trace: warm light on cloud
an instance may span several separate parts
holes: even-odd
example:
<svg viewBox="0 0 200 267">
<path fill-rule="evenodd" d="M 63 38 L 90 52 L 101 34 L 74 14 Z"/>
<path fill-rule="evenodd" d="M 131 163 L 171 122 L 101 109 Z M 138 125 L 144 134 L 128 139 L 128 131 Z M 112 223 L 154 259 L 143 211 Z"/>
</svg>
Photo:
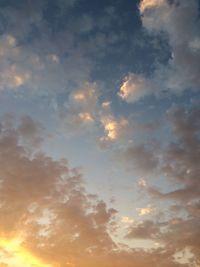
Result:
<svg viewBox="0 0 200 267">
<path fill-rule="evenodd" d="M 91 84 L 93 83 L 86 82 L 81 88 L 73 92 L 72 92 L 71 96 L 72 100 L 76 101 L 82 103 L 80 102 L 85 102 L 89 103 L 91 101 L 95 102 L 97 99 L 97 87 L 95 83 Z"/>
<path fill-rule="evenodd" d="M 115 119 L 114 117 L 107 115 L 109 116 L 106 116 L 102 117 L 101 122 L 104 128 L 105 136 L 100 139 L 101 142 L 113 142 L 124 137 L 128 135 L 129 129 L 129 123 L 127 119 L 123 118 Z"/>
<path fill-rule="evenodd" d="M 8 239 L 0 238 L 0 248 L 4 249 L 3 250 L 7 255 L 8 261 L 10 257 L 10 259 L 11 263 L 13 260 L 17 267 L 18 266 L 24 266 L 26 265 L 32 267 L 53 267 L 53 266 L 49 264 L 45 264 L 42 260 L 33 255 L 27 250 L 22 246 L 22 240 L 21 240 L 17 238 L 12 239 Z"/>
<path fill-rule="evenodd" d="M 15 52 L 19 50 L 17 49 L 16 48 L 16 40 L 13 35 L 8 34 L 3 36 L 2 35 L 0 42 L 0 57 L 4 57 L 11 54 L 11 56 L 13 52 Z M 15 53 L 13 55 L 14 57 Z"/>
<path fill-rule="evenodd" d="M 146 181 L 142 178 L 138 181 L 138 186 L 141 187 L 146 187 L 147 185 Z"/>
<path fill-rule="evenodd" d="M 16 41 L 15 37 L 11 35 L 7 35 L 6 38 L 6 40 L 9 46 L 14 47 L 16 45 Z"/>
<path fill-rule="evenodd" d="M 82 112 L 78 114 L 78 115 L 81 120 L 82 121 L 88 123 L 90 123 L 94 121 L 94 120 L 90 113 L 86 112 Z"/>
<path fill-rule="evenodd" d="M 84 93 L 78 92 L 79 93 L 74 93 L 73 95 L 73 99 L 77 101 L 82 101 L 86 100 L 86 97 Z"/>
<path fill-rule="evenodd" d="M 9 67 L 9 68 L 4 70 L 0 75 L 0 88 L 4 89 L 5 88 L 9 87 L 13 89 L 17 88 L 24 85 L 26 82 L 30 80 L 31 76 L 31 74 L 27 71 L 20 70 L 15 64 L 14 64 Z"/>
<path fill-rule="evenodd" d="M 167 0 L 142 0 L 139 6 L 141 14 L 142 13 L 146 10 L 146 9 L 159 7 L 159 6 L 163 5 L 166 1 Z"/>
<path fill-rule="evenodd" d="M 118 93 L 118 96 L 124 100 L 129 103 L 137 101 L 141 98 L 145 96 L 147 94 L 151 93 L 154 88 L 153 84 L 150 80 L 146 79 L 143 75 L 131 73 L 128 76 L 127 75 L 122 83 L 122 84 Z"/>
<path fill-rule="evenodd" d="M 200 255 L 200 160 L 200 91 L 200 4 L 199 0 L 153 0 L 101 1 L 97 0 L 17 1 L 0 1 L 0 267 L 184 267 L 199 267 Z"/>
<path fill-rule="evenodd" d="M 123 216 L 121 219 L 121 222 L 125 224 L 132 224 L 134 221 L 135 220 L 127 216 Z"/>
<path fill-rule="evenodd" d="M 102 107 L 105 108 L 105 109 L 110 107 L 111 103 L 110 101 L 106 101 L 102 103 Z"/>
<path fill-rule="evenodd" d="M 136 212 L 137 211 L 139 216 L 142 216 L 150 214 L 155 211 L 155 208 L 153 208 L 150 206 L 142 208 L 136 208 Z"/>
<path fill-rule="evenodd" d="M 52 63 L 54 63 L 58 64 L 60 61 L 59 57 L 55 54 L 50 54 L 49 53 L 48 58 Z"/>
</svg>

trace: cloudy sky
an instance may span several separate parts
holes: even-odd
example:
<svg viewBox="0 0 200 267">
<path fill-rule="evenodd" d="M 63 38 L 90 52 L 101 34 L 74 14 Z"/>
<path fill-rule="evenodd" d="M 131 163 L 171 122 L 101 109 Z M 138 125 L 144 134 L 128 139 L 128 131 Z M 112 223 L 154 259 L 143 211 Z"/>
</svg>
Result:
<svg viewBox="0 0 200 267">
<path fill-rule="evenodd" d="M 0 267 L 169 267 L 200 267 L 200 91 L 200 1 L 194 0 L 0 0 Z"/>
</svg>

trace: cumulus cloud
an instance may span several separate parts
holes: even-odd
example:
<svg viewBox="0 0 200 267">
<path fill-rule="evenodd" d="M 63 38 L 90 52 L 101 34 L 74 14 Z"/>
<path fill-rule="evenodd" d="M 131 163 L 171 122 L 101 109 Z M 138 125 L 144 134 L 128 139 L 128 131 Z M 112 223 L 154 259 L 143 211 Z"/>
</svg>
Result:
<svg viewBox="0 0 200 267">
<path fill-rule="evenodd" d="M 139 8 L 141 13 L 142 13 L 146 10 L 148 9 L 155 8 L 159 7 L 166 3 L 165 0 L 144 0 L 140 2 Z"/>
<path fill-rule="evenodd" d="M 138 186 L 142 188 L 146 187 L 147 185 L 146 181 L 144 180 L 146 179 L 141 178 L 138 182 Z"/>
<path fill-rule="evenodd" d="M 150 214 L 155 211 L 155 208 L 151 207 L 151 205 L 147 205 L 149 206 L 141 208 L 136 208 L 136 212 L 137 211 L 139 216 L 142 216 Z"/>
<path fill-rule="evenodd" d="M 139 185 L 142 186 L 155 196 L 165 199 L 172 199 L 183 202 L 191 200 L 199 199 L 200 186 L 198 178 L 199 174 L 200 141 L 199 138 L 200 129 L 199 118 L 199 110 L 198 106 L 190 107 L 184 107 L 174 106 L 167 112 L 166 121 L 171 131 L 173 139 L 164 146 L 161 144 L 153 148 L 150 140 L 148 145 L 132 146 L 128 147 L 125 151 L 120 152 L 118 156 L 129 170 L 145 175 L 151 176 L 152 175 L 161 175 L 166 179 L 176 184 L 176 189 L 165 192 L 161 192 L 157 188 L 146 185 L 146 181 L 141 180 Z"/>
<path fill-rule="evenodd" d="M 171 50 L 172 57 L 166 66 L 159 66 L 155 73 L 155 79 L 162 79 L 165 83 L 165 87 L 175 91 L 181 91 L 190 88 L 196 89 L 200 83 L 199 77 L 200 65 L 199 49 L 198 42 L 200 34 L 199 29 L 198 6 L 198 1 L 194 0 L 190 1 L 174 1 L 171 3 L 166 0 L 164 1 L 142 1 L 140 5 L 140 11 L 142 15 L 142 23 L 145 28 L 152 33 L 157 34 L 163 31 L 167 35 Z"/>
<path fill-rule="evenodd" d="M 159 226 L 158 226 L 153 222 L 148 220 L 143 222 L 130 226 L 129 232 L 126 237 L 129 238 L 149 239 L 153 239 L 157 236 L 155 235 L 159 235 Z"/>
<path fill-rule="evenodd" d="M 0 22 L 1 36 L 0 47 L 0 56 L 1 60 L 0 67 L 0 90 L 17 89 L 21 89 L 21 91 L 31 94 L 53 96 L 57 93 L 62 93 L 79 85 L 85 80 L 89 79 L 90 67 L 90 59 L 84 55 L 84 49 L 81 45 L 78 47 L 74 45 L 75 38 L 77 38 L 76 34 L 70 29 L 58 34 L 52 40 L 50 28 L 53 26 L 49 24 L 46 14 L 51 5 L 49 1 L 38 1 L 30 2 L 23 1 L 16 5 L 10 5 L 9 3 L 1 4 L 0 8 L 0 12 L 2 19 Z M 56 10 L 56 16 L 62 19 L 62 12 L 67 13 L 70 8 L 74 5 L 75 1 L 60 1 L 55 2 Z M 59 43 L 65 43 L 65 45 L 61 48 Z"/>
<path fill-rule="evenodd" d="M 156 262 L 166 267 L 177 266 L 184 266 L 175 261 L 173 257 L 175 250 L 156 249 L 152 251 L 135 250 L 129 247 L 123 248 L 114 241 L 112 235 L 115 231 L 116 217 L 117 210 L 108 207 L 106 203 L 95 196 L 87 193 L 81 173 L 76 169 L 70 168 L 66 160 L 54 160 L 43 153 L 27 153 L 21 140 L 28 137 L 35 139 L 36 131 L 40 132 L 40 128 L 29 117 L 16 124 L 10 117 L 5 117 L 1 124 L 0 139 L 0 162 L 1 166 L 0 175 L 1 179 L 0 194 L 0 246 L 5 243 L 8 248 L 17 239 L 12 257 L 7 249 L 7 255 L 2 263 L 12 267 L 12 261 L 15 257 L 15 250 L 21 255 L 21 261 L 16 257 L 16 264 L 20 265 L 28 256 L 30 266 L 36 265 L 43 266 L 79 266 L 84 267 L 93 266 L 98 262 L 103 266 L 114 267 L 131 266 L 134 261 L 138 266 L 145 267 Z M 123 217 L 121 222 L 127 224 L 127 238 L 156 239 L 160 232 L 161 225 L 148 221 L 141 223 L 135 223 L 130 217 Z M 32 129 L 31 134 L 27 129 L 27 125 L 31 125 Z M 177 226 L 172 225 L 170 229 L 176 232 Z M 29 143 L 30 149 L 34 147 L 34 143 Z M 191 228 L 184 228 L 190 232 Z M 182 222 L 182 226 L 186 225 Z"/>
<path fill-rule="evenodd" d="M 111 108 L 111 101 L 101 101 L 100 88 L 98 84 L 94 82 L 84 82 L 80 87 L 74 90 L 70 93 L 68 98 L 64 104 L 64 106 L 59 109 L 60 115 L 60 121 L 63 126 L 69 131 L 77 132 L 84 131 L 92 131 L 94 134 L 94 130 L 99 130 L 98 134 L 96 134 L 97 141 L 101 148 L 108 148 L 110 145 L 122 142 L 127 140 L 130 136 L 132 127 L 127 117 L 122 116 L 118 117 L 113 114 Z M 104 132 L 101 135 L 101 130 Z"/>
<path fill-rule="evenodd" d="M 60 119 L 62 124 L 64 124 L 67 129 L 75 131 L 79 131 L 81 129 L 88 129 L 88 126 L 91 130 L 91 127 L 96 125 L 97 118 L 99 105 L 98 101 L 99 92 L 98 87 L 96 83 L 89 82 L 85 82 L 79 88 L 72 91 L 69 96 L 63 107 L 60 110 Z"/>
<path fill-rule="evenodd" d="M 151 148 L 147 148 L 143 145 L 131 145 L 123 151 L 120 151 L 117 157 L 124 163 L 128 170 L 136 172 L 138 172 L 143 175 L 147 175 L 152 172 L 156 171 L 159 162 L 159 158 L 157 153 Z M 139 185 L 143 186 L 143 188 L 146 184 L 145 180 L 141 180 Z"/>
<path fill-rule="evenodd" d="M 197 178 L 199 174 L 199 163 L 198 165 L 200 154 L 200 144 L 199 135 L 200 131 L 199 116 L 199 108 L 197 107 L 190 108 L 174 107 L 168 113 L 168 117 L 170 122 L 172 126 L 172 130 L 176 137 L 175 143 L 169 144 L 168 148 L 163 152 L 162 160 L 161 164 L 160 169 L 167 177 L 172 179 L 180 185 L 176 190 L 164 193 L 159 192 L 157 189 L 153 188 L 151 190 L 152 193 L 160 197 L 179 200 L 184 202 L 189 200 L 196 199 L 200 198 L 200 186 L 199 181 Z"/>
<path fill-rule="evenodd" d="M 139 5 L 139 9 L 143 26 L 149 33 L 149 34 L 154 36 L 164 35 L 169 45 L 171 55 L 166 64 L 156 64 L 155 69 L 150 78 L 142 74 L 138 74 L 132 73 L 127 76 L 123 82 L 118 93 L 121 98 L 128 102 L 135 102 L 147 95 L 153 94 L 157 95 L 163 91 L 167 90 L 173 93 L 180 93 L 187 89 L 197 90 L 200 84 L 199 71 L 200 73 L 200 48 L 199 44 L 200 36 L 200 27 L 198 11 L 198 1 L 196 0 L 189 1 L 185 0 L 181 1 L 155 0 L 142 0 Z"/>
<path fill-rule="evenodd" d="M 104 136 L 100 138 L 100 146 L 102 147 L 106 147 L 115 142 L 128 138 L 128 135 L 129 137 L 131 127 L 128 120 L 122 117 L 120 118 L 116 118 L 113 116 L 109 114 L 102 116 L 101 121 L 102 124 L 104 128 Z"/>
<path fill-rule="evenodd" d="M 135 220 L 127 216 L 123 216 L 121 219 L 121 222 L 125 224 L 132 224 L 134 221 Z"/>
<path fill-rule="evenodd" d="M 145 176 L 145 181 L 142 177 L 137 184 L 146 191 L 147 195 L 162 202 L 165 207 L 163 217 L 158 214 L 158 210 L 150 206 L 137 209 L 140 216 L 154 212 L 154 219 L 160 216 L 160 221 L 145 221 L 139 224 L 137 223 L 132 225 L 127 235 L 128 238 L 135 239 L 139 238 L 152 239 L 172 250 L 176 247 L 179 252 L 190 247 L 195 260 L 194 267 L 199 258 L 199 250 L 198 246 L 199 234 L 199 229 L 197 226 L 197 221 L 199 217 L 199 209 L 200 189 L 199 178 L 200 139 L 199 106 L 194 104 L 193 106 L 182 106 L 176 105 L 170 108 L 166 114 L 166 122 L 170 130 L 170 138 L 166 141 L 164 145 L 161 143 L 153 148 L 150 139 L 145 146 L 131 146 L 121 153 L 120 160 L 124 162 L 134 174 L 141 173 Z M 153 177 L 154 175 L 161 178 L 160 182 L 156 183 L 157 187 L 151 186 L 147 177 Z M 176 212 L 187 215 L 186 217 L 173 217 Z M 178 243 L 174 241 L 177 237 L 179 231 L 183 233 Z M 162 188 L 163 182 L 170 185 L 160 190 L 158 184 Z M 167 217 L 166 221 L 161 219 Z"/>
<path fill-rule="evenodd" d="M 78 68 L 75 67 L 77 58 L 74 54 L 73 64 L 70 63 L 68 59 L 61 63 L 56 46 L 54 44 L 54 49 L 50 48 L 48 42 L 42 43 L 21 45 L 14 35 L 6 34 L 2 36 L 0 54 L 1 61 L 0 68 L 1 72 L 0 77 L 0 90 L 18 89 L 29 94 L 50 95 L 54 95 L 65 91 L 68 85 L 71 89 L 71 83 L 74 79 L 74 75 L 77 75 L 77 84 L 79 84 L 79 78 L 85 76 L 83 75 L 78 75 L 80 68 L 82 68 L 80 63 Z M 85 67 L 84 73 L 88 72 L 86 67 Z M 43 46 L 47 47 L 43 52 Z M 80 55 L 80 62 L 83 59 Z M 53 50 L 54 53 L 50 52 Z"/>
<path fill-rule="evenodd" d="M 124 100 L 129 103 L 130 102 L 135 102 L 139 100 L 141 98 L 148 94 L 150 94 L 156 89 L 155 86 L 151 81 L 147 79 L 142 75 L 131 73 L 124 79 L 124 80 L 120 88 L 120 90 L 118 93 L 119 96 Z"/>
<path fill-rule="evenodd" d="M 36 254 L 41 254 L 41 248 L 45 256 L 47 251 L 49 255 L 53 255 L 53 259 L 49 256 L 48 260 L 60 262 L 60 256 L 62 259 L 70 243 L 70 247 L 64 262 L 73 253 L 73 259 L 77 253 L 84 255 L 84 253 L 89 254 L 98 247 L 104 250 L 104 246 L 112 248 L 114 244 L 106 231 L 110 221 L 116 212 L 114 209 L 107 209 L 105 202 L 93 199 L 91 203 L 90 196 L 86 192 L 83 185 L 81 175 L 75 170 L 70 170 L 65 161 L 55 161 L 49 157 L 42 154 L 36 154 L 29 157 L 19 138 L 29 135 L 22 121 L 23 127 L 16 128 L 9 123 L 9 129 L 4 122 L 2 124 L 0 136 L 0 148 L 1 146 L 0 161 L 2 166 L 0 175 L 1 179 L 0 210 L 1 225 L 0 230 L 1 236 L 8 238 L 12 236 L 22 235 L 27 247 Z M 42 240 L 40 234 L 47 231 L 49 235 Z M 47 217 L 42 224 L 39 219 L 44 216 Z M 61 246 L 66 249 L 60 251 Z M 27 240 L 32 240 L 30 244 Z"/>
</svg>

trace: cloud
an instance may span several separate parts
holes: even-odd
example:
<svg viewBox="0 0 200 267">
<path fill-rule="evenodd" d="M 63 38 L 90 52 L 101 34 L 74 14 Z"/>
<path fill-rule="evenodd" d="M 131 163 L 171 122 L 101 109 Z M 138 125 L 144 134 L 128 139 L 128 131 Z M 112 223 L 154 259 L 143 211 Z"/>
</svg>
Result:
<svg viewBox="0 0 200 267">
<path fill-rule="evenodd" d="M 75 47 L 74 42 L 78 38 L 72 29 L 65 27 L 65 31 L 58 31 L 52 39 L 51 34 L 53 18 L 50 24 L 47 14 L 51 8 L 50 1 L 42 1 L 30 2 L 23 1 L 16 5 L 9 3 L 1 4 L 0 8 L 0 12 L 2 19 L 0 22 L 1 35 L 0 56 L 1 60 L 0 67 L 0 90 L 20 89 L 24 93 L 49 96 L 54 96 L 58 93 L 68 92 L 73 88 L 79 86 L 85 80 L 89 79 L 90 69 L 89 65 L 91 61 L 85 54 L 82 44 Z M 57 19 L 61 19 L 75 3 L 75 1 L 64 1 L 60 0 L 55 3 L 55 11 Z M 63 46 L 59 44 L 64 44 Z"/>
<path fill-rule="evenodd" d="M 75 105 L 82 108 L 82 109 L 89 110 L 94 112 L 96 108 L 98 99 L 98 91 L 97 84 L 95 83 L 85 82 L 81 87 L 76 90 L 72 91 L 69 98 L 70 98 L 70 101 Z"/>
<path fill-rule="evenodd" d="M 139 5 L 139 12 L 140 10 L 142 24 L 146 31 L 155 38 L 156 37 L 164 36 L 167 43 L 168 42 L 171 55 L 165 63 L 166 64 L 156 63 L 150 78 L 143 73 L 138 74 L 132 73 L 126 76 L 119 90 L 118 95 L 124 100 L 129 103 L 133 103 L 148 95 L 158 95 L 165 91 L 168 91 L 172 93 L 180 93 L 187 89 L 197 90 L 200 84 L 199 71 L 200 73 L 200 40 L 198 5 L 198 0 L 193 0 L 188 2 L 187 0 L 180 1 L 176 0 L 171 2 L 167 0 L 142 0 Z"/>
<path fill-rule="evenodd" d="M 35 136 L 34 132 L 37 127 L 37 123 L 34 128 L 32 120 L 31 122 L 33 133 L 29 134 L 25 126 L 19 126 L 19 130 L 7 120 L 1 124 L 0 143 L 0 162 L 2 166 L 0 173 L 1 180 L 0 195 L 0 222 L 0 235 L 7 237 L 22 234 L 23 242 L 32 253 L 36 256 L 42 253 L 44 255 L 55 255 L 47 257 L 52 262 L 56 261 L 60 262 L 63 257 L 65 262 L 72 252 L 75 258 L 76 253 L 82 256 L 98 248 L 103 251 L 104 247 L 111 248 L 115 245 L 107 233 L 107 229 L 112 218 L 116 212 L 114 209 L 108 209 L 105 203 L 96 199 L 90 200 L 90 196 L 86 192 L 83 186 L 81 175 L 75 169 L 70 170 L 65 161 L 55 161 L 49 157 L 41 153 L 29 155 L 24 148 L 20 140 L 24 136 Z M 49 233 L 44 239 L 40 239 L 40 233 Z M 43 213 L 46 218 L 44 223 L 40 223 L 39 218 L 43 217 Z M 22 121 L 22 125 L 27 125 L 27 117 Z M 65 250 L 69 246 L 69 252 Z M 32 240 L 29 244 L 28 240 Z M 30 125 L 30 118 L 28 122 Z M 60 247 L 66 248 L 64 250 Z"/>
<path fill-rule="evenodd" d="M 139 9 L 141 13 L 144 13 L 144 11 L 150 9 L 159 7 L 165 4 L 167 2 L 164 0 L 144 0 L 140 2 Z"/>
<path fill-rule="evenodd" d="M 157 210 L 153 209 L 151 206 L 139 209 L 140 215 L 144 215 L 155 211 L 154 217 L 157 221 L 145 221 L 141 223 L 136 223 L 130 227 L 127 237 L 134 239 L 140 238 L 145 239 L 155 239 L 155 241 L 165 246 L 169 250 L 176 250 L 180 252 L 190 246 L 192 253 L 195 259 L 194 264 L 199 260 L 199 229 L 197 226 L 197 221 L 199 217 L 199 209 L 200 189 L 199 178 L 200 139 L 199 106 L 194 103 L 194 105 L 185 106 L 173 105 L 166 113 L 165 121 L 170 132 L 170 138 L 165 140 L 164 146 L 162 140 L 153 149 L 150 141 L 143 146 L 131 146 L 122 152 L 120 160 L 124 161 L 133 172 L 135 174 L 139 173 L 149 177 L 160 177 L 160 182 L 155 184 L 162 186 L 164 182 L 166 186 L 161 189 L 157 187 L 151 186 L 147 178 L 139 180 L 139 185 L 143 187 L 148 197 L 154 197 L 153 199 L 164 204 L 164 212 L 161 217 Z M 179 241 L 175 243 L 175 238 L 180 235 Z"/>
<path fill-rule="evenodd" d="M 113 143 L 118 142 L 121 140 L 125 139 L 129 136 L 131 127 L 128 120 L 122 117 L 120 118 L 116 118 L 110 114 L 106 114 L 108 115 L 103 115 L 101 119 L 101 122 L 104 128 L 104 130 L 105 136 L 101 137 L 100 140 L 100 146 L 102 147 L 106 147 Z"/>
<path fill-rule="evenodd" d="M 139 216 L 143 216 L 149 214 L 150 214 L 155 211 L 155 208 L 152 208 L 149 204 L 147 207 L 141 208 L 136 208 L 137 213 L 138 211 Z"/>
<path fill-rule="evenodd" d="M 132 224 L 134 221 L 135 220 L 127 216 L 123 216 L 121 219 L 121 222 L 125 224 Z"/>
<path fill-rule="evenodd" d="M 12 90 L 19 89 L 29 95 L 34 94 L 50 94 L 54 94 L 57 92 L 63 92 L 69 82 L 71 74 L 70 75 L 68 71 L 68 78 L 66 78 L 65 71 L 69 66 L 65 61 L 68 66 L 63 66 L 59 59 L 56 48 L 54 47 L 55 53 L 50 53 L 47 43 L 45 44 L 46 50 L 41 52 L 42 48 L 40 46 L 43 44 L 32 45 L 28 44 L 24 45 L 20 45 L 18 40 L 12 35 L 6 34 L 2 36 L 1 43 L 0 56 L 1 60 L 0 67 L 1 72 L 0 79 L 0 90 Z M 39 47 L 35 46 L 39 45 Z"/>
<path fill-rule="evenodd" d="M 132 73 L 130 73 L 124 80 L 120 88 L 120 90 L 118 93 L 119 97 L 120 97 L 127 102 L 130 103 L 138 101 L 138 100 L 148 94 L 150 94 L 157 88 L 153 88 L 155 87 L 151 81 L 147 79 L 145 79 L 143 75 L 136 74 Z"/>
<path fill-rule="evenodd" d="M 163 32 L 167 35 L 171 51 L 172 57 L 165 66 L 163 65 L 159 66 L 155 72 L 155 79 L 159 79 L 162 87 L 162 80 L 166 88 L 176 92 L 177 91 L 182 91 L 189 88 L 196 89 L 200 83 L 199 75 L 200 67 L 200 61 L 198 41 L 200 36 L 198 12 L 198 1 L 194 0 L 190 1 L 173 1 L 171 4 L 168 0 L 156 1 L 145 1 L 140 2 L 140 9 L 143 26 L 152 34 L 158 34 Z"/>
<path fill-rule="evenodd" d="M 199 180 L 197 179 L 199 171 L 200 143 L 199 135 L 200 131 L 199 116 L 200 112 L 198 106 L 191 107 L 187 107 L 175 106 L 168 110 L 166 117 L 166 122 L 171 132 L 171 140 L 166 140 L 164 146 L 161 141 L 157 140 L 157 144 L 155 147 L 150 139 L 145 145 L 131 145 L 124 150 L 118 152 L 117 158 L 121 161 L 128 170 L 140 175 L 148 176 L 148 177 L 156 175 L 162 176 L 164 180 L 169 181 L 171 185 L 169 190 L 164 192 L 155 187 L 152 187 L 141 181 L 140 185 L 144 187 L 153 195 L 162 199 L 170 199 L 183 202 L 192 200 L 199 199 L 200 195 L 200 187 Z"/>
<path fill-rule="evenodd" d="M 129 232 L 126 237 L 127 238 L 131 239 L 135 238 L 144 239 L 153 239 L 157 236 L 155 235 L 159 235 L 159 228 L 156 224 L 151 221 L 145 221 L 141 223 L 139 223 L 136 225 L 130 226 Z"/>
<path fill-rule="evenodd" d="M 136 172 L 138 171 L 141 175 L 148 175 L 153 172 L 156 171 L 159 161 L 158 155 L 154 151 L 153 149 L 149 148 L 147 148 L 143 145 L 131 145 L 123 151 L 120 151 L 117 157 L 121 160 L 122 163 L 124 163 L 128 170 Z"/>
<path fill-rule="evenodd" d="M 81 130 L 79 129 L 85 130 L 92 129 L 96 124 L 98 119 L 99 99 L 99 89 L 96 83 L 88 82 L 84 82 L 80 87 L 72 91 L 69 96 L 63 107 L 59 107 L 60 118 L 61 124 L 63 124 L 65 128 L 75 132 Z"/>
<path fill-rule="evenodd" d="M 146 187 L 147 185 L 146 181 L 142 178 L 138 181 L 138 186 L 142 188 Z"/>
<path fill-rule="evenodd" d="M 199 135 L 200 131 L 199 116 L 200 113 L 199 108 L 194 106 L 193 108 L 188 108 L 176 107 L 172 108 L 168 113 L 168 118 L 172 126 L 172 130 L 176 137 L 175 143 L 171 143 L 166 150 L 162 152 L 162 162 L 160 168 L 161 172 L 165 173 L 166 177 L 167 177 L 178 183 L 179 187 L 176 190 L 164 193 L 158 192 L 158 189 L 151 189 L 152 193 L 161 197 L 162 198 L 169 198 L 179 200 L 184 202 L 193 199 L 198 199 L 200 196 L 200 185 L 198 180 L 199 166 L 198 161 L 200 154 L 200 144 Z"/>
<path fill-rule="evenodd" d="M 174 266 L 183 266 L 173 260 L 174 251 L 168 250 L 156 249 L 153 251 L 136 250 L 129 247 L 122 249 L 114 240 L 112 235 L 115 233 L 116 217 L 117 212 L 114 208 L 109 208 L 106 203 L 95 196 L 88 193 L 85 187 L 81 173 L 76 169 L 70 168 L 66 160 L 55 160 L 41 152 L 39 153 L 27 153 L 22 141 L 25 137 L 25 141 L 28 137 L 35 139 L 36 133 L 40 134 L 40 128 L 37 123 L 26 117 L 17 123 L 11 116 L 6 116 L 1 123 L 0 132 L 0 162 L 1 166 L 0 173 L 1 180 L 0 193 L 0 240 L 4 240 L 7 244 L 19 237 L 22 242 L 14 247 L 20 254 L 22 260 L 28 258 L 23 258 L 24 254 L 29 255 L 31 259 L 35 259 L 39 262 L 52 266 L 61 265 L 86 267 L 94 266 L 95 262 L 100 262 L 101 266 L 114 267 L 126 266 L 131 267 L 133 262 L 141 267 L 145 267 L 156 262 L 164 264 L 163 266 L 169 267 Z M 149 221 L 132 225 L 132 219 L 124 217 L 122 221 L 129 224 L 131 228 L 126 228 L 129 232 L 126 238 L 150 238 L 156 239 L 160 231 L 159 226 Z M 8 255 L 3 259 L 9 259 L 3 262 L 12 267 L 12 260 L 15 255 L 14 251 L 12 257 Z M 29 148 L 34 150 L 34 142 L 29 142 Z M 32 132 L 28 131 L 27 125 L 31 125 Z M 189 227 L 185 229 L 190 232 L 193 229 Z M 177 228 L 172 228 L 175 232 Z"/>
</svg>

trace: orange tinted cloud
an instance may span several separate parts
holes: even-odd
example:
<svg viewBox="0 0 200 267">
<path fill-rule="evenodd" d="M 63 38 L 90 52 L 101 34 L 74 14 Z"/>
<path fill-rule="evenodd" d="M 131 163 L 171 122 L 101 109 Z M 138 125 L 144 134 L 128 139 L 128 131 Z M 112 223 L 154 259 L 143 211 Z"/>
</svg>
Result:
<svg viewBox="0 0 200 267">
<path fill-rule="evenodd" d="M 11 261 L 16 254 L 21 263 L 28 262 L 34 266 L 60 266 L 91 267 L 96 264 L 102 267 L 132 267 L 134 263 L 138 267 L 154 266 L 155 262 L 165 267 L 178 267 L 182 265 L 174 261 L 174 254 L 177 248 L 187 247 L 187 235 L 192 236 L 189 245 L 193 248 L 192 252 L 198 257 L 198 220 L 177 220 L 178 223 L 145 221 L 141 223 L 133 222 L 131 218 L 124 217 L 123 222 L 127 224 L 128 228 L 121 224 L 121 231 L 128 231 L 126 236 L 129 240 L 140 239 L 148 239 L 162 243 L 163 247 L 156 248 L 152 251 L 138 250 L 123 245 L 123 238 L 116 242 L 114 236 L 119 230 L 115 231 L 117 222 L 115 218 L 117 211 L 95 196 L 88 194 L 83 182 L 82 176 L 78 170 L 70 169 L 65 160 L 57 161 L 42 153 L 38 154 L 31 153 L 35 148 L 32 142 L 25 143 L 29 146 L 29 153 L 24 147 L 24 143 L 28 136 L 33 137 L 26 129 L 19 124 L 13 124 L 7 116 L 1 123 L 0 140 L 0 175 L 1 179 L 0 196 L 0 228 L 1 246 L 10 253 L 4 254 L 2 263 L 6 263 L 9 257 Z M 20 232 L 23 237 L 23 242 L 19 243 L 11 237 Z M 42 134 L 36 124 L 32 126 L 38 134 Z M 173 239 L 179 234 L 181 241 Z"/>
</svg>

